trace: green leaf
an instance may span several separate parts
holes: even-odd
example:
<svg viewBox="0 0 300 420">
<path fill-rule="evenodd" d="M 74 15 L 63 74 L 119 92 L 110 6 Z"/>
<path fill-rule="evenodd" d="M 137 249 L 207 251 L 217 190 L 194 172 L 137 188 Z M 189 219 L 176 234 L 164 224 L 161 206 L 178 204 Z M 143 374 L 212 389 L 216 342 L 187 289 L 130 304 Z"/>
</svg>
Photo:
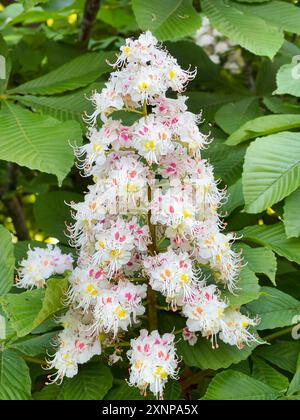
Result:
<svg viewBox="0 0 300 420">
<path fill-rule="evenodd" d="M 222 372 L 216 375 L 211 382 L 203 399 L 206 400 L 276 400 L 280 393 L 275 389 L 267 385 L 240 372 L 229 370 L 228 371 Z"/>
<path fill-rule="evenodd" d="M 197 343 L 193 346 L 191 346 L 186 342 L 182 340 L 177 344 L 178 354 L 182 357 L 185 364 L 189 366 L 193 366 L 202 369 L 210 369 L 217 370 L 223 368 L 227 368 L 233 364 L 236 364 L 243 360 L 247 359 L 257 345 L 247 346 L 241 350 L 236 347 L 220 342 L 218 349 L 212 349 L 211 341 L 199 337 Z"/>
<path fill-rule="evenodd" d="M 295 374 L 292 380 L 288 389 L 287 395 L 291 395 L 299 391 L 300 391 L 300 356 L 299 354 L 297 362 L 297 366 Z"/>
<path fill-rule="evenodd" d="M 150 30 L 159 40 L 167 40 L 178 39 L 192 34 L 201 26 L 201 19 L 193 7 L 192 0 L 167 0 L 163 1 L 157 0 L 153 0 L 150 2 L 146 0 L 133 0 L 132 3 L 133 10 L 139 27 L 143 30 Z"/>
<path fill-rule="evenodd" d="M 226 142 L 227 145 L 232 146 L 239 144 L 250 139 L 256 138 L 265 135 L 280 132 L 286 130 L 294 129 L 300 127 L 300 115 L 286 114 L 280 115 L 269 115 L 256 118 L 253 120 L 249 121 L 236 131 L 232 133 L 229 137 Z"/>
<path fill-rule="evenodd" d="M 258 226 L 260 225 L 250 226 L 245 228 L 240 232 L 243 236 L 243 239 L 248 240 L 269 248 L 279 255 L 286 258 L 291 261 L 294 261 L 300 264 L 300 239 L 287 239 L 284 228 L 283 223 L 277 223 L 277 224 L 266 226 L 268 225 Z"/>
<path fill-rule="evenodd" d="M 14 270 L 15 264 L 14 251 L 11 234 L 1 224 L 0 229 L 0 295 L 7 293 L 11 288 L 13 284 L 14 280 Z"/>
<path fill-rule="evenodd" d="M 48 280 L 47 280 L 44 299 L 43 298 L 42 307 L 34 321 L 33 325 L 33 329 L 35 328 L 47 319 L 65 307 L 64 301 L 66 292 L 67 291 L 68 283 L 67 279 L 59 279 L 53 278 Z"/>
<path fill-rule="evenodd" d="M 299 216 L 300 200 L 300 187 L 285 199 L 284 212 L 284 216 L 283 220 L 287 237 L 289 238 L 298 237 L 300 236 L 300 220 Z"/>
<path fill-rule="evenodd" d="M 57 335 L 57 331 L 53 331 L 55 332 L 50 332 L 45 334 L 39 335 L 29 335 L 19 340 L 9 344 L 9 348 L 15 349 L 26 355 L 34 357 L 40 355 L 45 354 L 47 350 L 53 349 L 53 345 L 50 341 Z"/>
<path fill-rule="evenodd" d="M 53 117 L 61 121 L 65 121 L 73 119 L 83 124 L 82 118 L 85 112 L 88 114 L 92 112 L 93 107 L 91 101 L 88 100 L 94 90 L 100 91 L 104 85 L 103 83 L 95 83 L 87 87 L 64 95 L 54 96 L 44 96 L 22 95 L 12 95 L 10 99 L 14 99 L 23 104 L 30 107 L 34 110 Z"/>
<path fill-rule="evenodd" d="M 229 303 L 230 306 L 234 307 L 238 307 L 254 300 L 258 298 L 260 294 L 261 289 L 258 283 L 258 279 L 254 272 L 250 270 L 246 265 L 241 271 L 237 284 L 238 290 L 233 294 L 226 290 L 222 295 Z"/>
<path fill-rule="evenodd" d="M 263 346 L 259 348 L 254 353 L 271 363 L 288 372 L 295 373 L 297 365 L 297 361 L 300 350 L 300 342 L 288 342 L 287 341 L 280 343 L 272 344 L 272 346 Z"/>
<path fill-rule="evenodd" d="M 11 69 L 11 61 L 10 59 L 8 47 L 2 35 L 0 33 L 0 94 L 2 94 L 6 90 L 8 82 Z"/>
<path fill-rule="evenodd" d="M 226 146 L 222 139 L 215 138 L 212 144 L 208 149 L 204 150 L 202 154 L 203 158 L 208 159 L 214 168 L 215 177 L 221 179 L 226 185 L 230 185 L 236 182 L 241 176 L 245 153 L 247 148 L 244 144 L 233 149 Z"/>
<path fill-rule="evenodd" d="M 300 114 L 300 106 L 293 103 L 287 102 L 282 101 L 280 98 L 274 97 L 264 97 L 263 100 L 264 105 L 272 112 L 276 114 Z"/>
<path fill-rule="evenodd" d="M 110 370 L 107 366 L 100 363 L 92 363 L 82 367 L 77 375 L 71 379 L 66 379 L 63 383 L 63 400 L 102 400 L 112 386 L 113 378 Z"/>
<path fill-rule="evenodd" d="M 251 213 L 258 213 L 278 202 L 298 188 L 300 184 L 300 133 L 283 132 L 258 139 L 249 146 L 246 152 L 242 178 L 246 212 Z"/>
<path fill-rule="evenodd" d="M 225 204 L 221 207 L 221 211 L 227 216 L 238 207 L 242 206 L 244 203 L 243 193 L 242 188 L 242 180 L 241 178 L 233 184 L 228 187 L 227 192 L 228 199 Z"/>
<path fill-rule="evenodd" d="M 0 126 L 0 137 L 1 159 L 14 162 L 22 166 L 48 173 L 56 175 L 60 185 L 73 165 L 74 157 L 72 149 L 69 144 L 69 140 L 74 143 L 81 144 L 82 136 L 80 125 L 74 121 L 69 121 L 62 123 L 52 118 L 35 114 L 6 101 L 3 106 L 0 112 L 1 125 Z"/>
<path fill-rule="evenodd" d="M 167 400 L 178 400 L 180 399 L 181 391 L 181 387 L 179 381 L 175 380 L 168 380 L 168 381 L 166 384 L 164 391 L 164 399 Z"/>
<path fill-rule="evenodd" d="M 30 399 L 31 395 L 31 382 L 29 373 L 29 369 L 24 361 L 18 354 L 11 350 L 7 349 L 0 353 L 0 400 L 26 400 Z"/>
<path fill-rule="evenodd" d="M 265 22 L 263 19 L 248 12 L 248 13 L 238 9 L 236 4 L 230 1 L 216 0 L 202 0 L 201 4 L 204 12 L 209 19 L 213 27 L 233 41 L 239 44 L 244 48 L 257 55 L 265 55 L 272 58 L 280 48 L 284 39 L 282 31 L 277 27 Z"/>
<path fill-rule="evenodd" d="M 154 399 L 154 396 L 150 393 L 147 394 L 147 397 L 142 396 L 139 390 L 135 387 L 129 386 L 124 380 L 124 383 L 113 387 L 105 396 L 104 400 L 114 400 L 112 401 L 119 400 L 146 400 L 144 399 L 150 400 Z"/>
<path fill-rule="evenodd" d="M 274 93 L 277 94 L 289 94 L 295 96 L 300 97 L 300 65 L 299 61 L 295 61 L 294 63 L 288 64 L 283 65 L 279 70 L 276 77 L 277 89 Z"/>
<path fill-rule="evenodd" d="M 217 93 L 189 91 L 185 93 L 189 97 L 187 104 L 191 112 L 198 114 L 202 112 L 205 119 L 212 120 L 217 110 L 226 104 L 240 100 L 245 97 L 240 95 L 234 94 L 225 94 L 217 92 Z"/>
<path fill-rule="evenodd" d="M 54 278 L 47 281 L 45 289 L 35 289 L 18 294 L 8 294 L 2 297 L 0 301 L 4 310 L 11 322 L 13 327 L 17 333 L 18 337 L 22 337 L 28 334 L 44 321 L 48 318 L 52 316 L 57 312 L 64 308 L 63 300 L 67 289 L 67 279 L 56 279 Z"/>
<path fill-rule="evenodd" d="M 122 400 L 143 400 L 145 399 L 141 394 L 138 389 L 134 387 L 130 387 L 125 381 L 124 384 L 121 384 L 116 386 L 109 390 L 109 391 L 105 396 L 104 400 L 111 400 L 115 401 Z"/>
<path fill-rule="evenodd" d="M 292 297 L 275 288 L 267 287 L 262 287 L 262 292 L 260 298 L 248 304 L 247 307 L 251 313 L 256 315 L 260 318 L 260 322 L 257 327 L 258 330 L 264 330 L 288 326 L 296 323 L 295 318 L 300 312 L 300 302 Z"/>
<path fill-rule="evenodd" d="M 249 97 L 236 102 L 233 102 L 225 105 L 220 108 L 215 115 L 215 121 L 226 133 L 231 134 L 237 130 L 244 124 L 248 121 L 258 117 L 261 113 L 260 111 L 258 99 L 254 97 Z"/>
<path fill-rule="evenodd" d="M 52 385 L 45 385 L 42 389 L 42 390 L 33 394 L 33 399 L 36 400 L 63 400 L 63 393 L 64 387 L 63 389 L 63 384 L 59 385 L 55 384 L 50 384 Z"/>
<path fill-rule="evenodd" d="M 241 4 L 237 7 L 241 10 L 246 13 L 250 13 L 261 18 L 270 23 L 285 31 L 300 34 L 300 9 L 295 5 L 286 3 L 285 1 L 273 1 L 265 3 L 261 5 L 252 6 L 248 5 L 243 5 Z"/>
<path fill-rule="evenodd" d="M 64 232 L 66 231 L 66 225 L 71 223 L 72 220 L 70 207 L 65 204 L 73 201 L 78 203 L 82 199 L 81 195 L 74 192 L 64 191 L 55 191 L 39 195 L 35 204 L 34 205 L 34 214 L 38 228 L 42 229 L 47 234 L 58 239 L 63 243 L 68 244 L 69 239 L 65 236 Z"/>
<path fill-rule="evenodd" d="M 277 390 L 281 393 L 284 393 L 287 389 L 289 385 L 289 381 L 287 377 L 286 377 L 280 373 L 275 369 L 265 362 L 259 358 L 253 358 L 253 367 L 252 376 L 253 378 L 262 382 L 268 385 Z"/>
<path fill-rule="evenodd" d="M 25 83 L 11 90 L 10 93 L 17 93 L 39 95 L 51 95 L 76 89 L 87 85 L 95 81 L 98 77 L 107 72 L 111 71 L 111 67 L 108 63 L 108 61 L 114 61 L 114 53 L 110 52 L 98 52 L 96 53 L 88 53 L 75 58 L 68 63 L 38 78 Z"/>
<path fill-rule="evenodd" d="M 256 273 L 261 273 L 266 275 L 271 281 L 275 286 L 275 279 L 277 266 L 277 262 L 275 254 L 269 249 L 264 247 L 252 248 L 246 245 L 243 245 L 243 256 L 244 260 L 247 264 L 247 267 L 252 271 Z"/>
</svg>

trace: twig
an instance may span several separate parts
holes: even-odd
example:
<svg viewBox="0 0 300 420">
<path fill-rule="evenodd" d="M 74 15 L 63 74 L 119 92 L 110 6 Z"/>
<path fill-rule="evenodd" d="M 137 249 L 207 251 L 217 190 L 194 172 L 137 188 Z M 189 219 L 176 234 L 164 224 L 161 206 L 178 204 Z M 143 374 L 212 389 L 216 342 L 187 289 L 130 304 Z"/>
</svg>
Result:
<svg viewBox="0 0 300 420">
<path fill-rule="evenodd" d="M 8 210 L 11 217 L 19 240 L 25 240 L 29 239 L 29 235 L 27 227 L 26 222 L 24 211 L 18 196 L 16 195 L 15 191 L 17 186 L 18 168 L 17 164 L 11 163 L 7 163 L 7 183 L 1 192 L 3 193 L 2 199 Z"/>
<path fill-rule="evenodd" d="M 96 16 L 100 8 L 100 5 L 101 1 L 99 0 L 86 0 L 84 10 L 83 17 L 81 25 L 81 29 L 79 39 L 82 43 L 87 44 L 90 38 L 92 28 L 94 23 L 96 19 Z"/>
<path fill-rule="evenodd" d="M 295 325 L 288 327 L 274 333 L 267 336 L 263 337 L 263 340 L 267 341 L 271 341 L 275 339 L 288 334 L 292 332 L 292 331 L 295 326 Z"/>
</svg>

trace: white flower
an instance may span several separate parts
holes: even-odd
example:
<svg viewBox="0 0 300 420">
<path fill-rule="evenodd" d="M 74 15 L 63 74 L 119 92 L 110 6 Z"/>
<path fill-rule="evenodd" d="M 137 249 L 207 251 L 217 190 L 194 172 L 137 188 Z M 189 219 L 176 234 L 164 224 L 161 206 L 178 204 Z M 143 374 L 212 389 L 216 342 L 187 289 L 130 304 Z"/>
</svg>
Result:
<svg viewBox="0 0 300 420">
<path fill-rule="evenodd" d="M 194 346 L 196 343 L 198 339 L 197 334 L 195 332 L 191 332 L 188 328 L 189 327 L 184 327 L 182 333 L 183 339 L 189 343 L 189 345 Z"/>
<path fill-rule="evenodd" d="M 211 337 L 213 347 L 217 347 L 216 340 L 216 336 L 220 330 L 220 322 L 224 315 L 224 311 L 227 305 L 224 301 L 220 299 L 216 285 L 200 286 L 200 287 L 194 290 L 194 296 L 187 301 L 183 306 L 182 311 L 187 318 L 187 327 L 189 331 L 194 332 L 198 331 L 202 333 L 202 336 Z"/>
<path fill-rule="evenodd" d="M 155 224 L 159 223 L 170 227 L 173 229 L 177 229 L 181 232 L 190 231 L 194 223 L 196 215 L 196 210 L 193 195 L 193 188 L 183 184 L 176 187 L 170 188 L 165 191 L 157 188 L 154 192 L 154 196 L 150 204 L 151 214 L 151 222 Z"/>
<path fill-rule="evenodd" d="M 161 156 L 166 156 L 174 151 L 174 144 L 172 140 L 172 134 L 169 128 L 161 122 L 159 118 L 151 115 L 146 118 L 141 119 L 133 126 L 133 136 L 134 134 L 133 144 L 137 151 L 142 156 L 148 161 L 150 165 L 153 163 L 158 163 Z"/>
<path fill-rule="evenodd" d="M 261 342 L 249 331 L 249 327 L 258 325 L 258 319 L 252 319 L 242 314 L 237 310 L 231 309 L 227 309 L 224 314 L 221 324 L 221 331 L 219 337 L 223 342 L 231 345 L 232 346 L 236 346 L 241 350 L 245 344 L 249 345 L 254 342 L 259 343 Z"/>
<path fill-rule="evenodd" d="M 91 316 L 88 314 L 83 314 L 79 311 L 75 311 L 71 308 L 61 320 L 65 328 L 58 334 L 57 343 L 58 350 L 49 362 L 48 360 L 48 369 L 55 369 L 56 373 L 48 376 L 49 382 L 61 382 L 65 376 L 71 378 L 77 374 L 78 370 L 78 364 L 85 363 L 95 355 L 101 355 L 101 344 L 97 334 L 92 334 L 90 330 L 90 324 L 92 320 Z"/>
<path fill-rule="evenodd" d="M 62 274 L 66 271 L 72 269 L 73 259 L 71 254 L 63 254 L 58 246 L 47 245 L 47 248 L 41 248 L 37 247 L 33 249 L 29 249 L 27 253 L 27 258 L 22 260 L 19 265 L 16 286 L 23 288 L 44 287 L 46 280 L 53 275 L 58 274 Z"/>
<path fill-rule="evenodd" d="M 241 58 L 234 57 L 236 52 L 242 50 L 232 47 L 236 47 L 236 44 L 231 41 L 224 36 L 218 31 L 212 28 L 209 19 L 205 16 L 203 16 L 202 21 L 202 25 L 196 32 L 194 37 L 196 44 L 203 48 L 211 60 L 216 64 L 220 64 L 221 60 L 225 61 L 224 67 L 228 70 L 233 74 L 241 73 L 244 63 L 243 59 Z"/>
<path fill-rule="evenodd" d="M 242 264 L 240 253 L 237 253 L 232 250 L 231 245 L 234 239 L 234 234 L 228 234 L 226 235 L 218 231 L 218 226 L 210 222 L 204 222 L 195 224 L 193 234 L 195 238 L 196 251 L 195 255 L 200 263 L 209 263 L 210 267 L 214 270 L 216 278 L 227 286 L 232 293 L 236 288 L 236 283 Z"/>
<path fill-rule="evenodd" d="M 109 286 L 109 281 L 105 278 L 103 269 L 98 269 L 91 267 L 84 268 L 76 267 L 71 274 L 69 278 L 70 287 L 68 293 L 69 303 L 73 303 L 75 307 L 81 308 L 85 311 L 89 309 L 91 306 L 96 304 L 97 300 L 101 294 L 102 289 Z"/>
<path fill-rule="evenodd" d="M 175 336 L 172 334 L 165 334 L 161 337 L 157 331 L 153 331 L 149 335 L 147 330 L 141 330 L 138 338 L 131 340 L 131 348 L 127 353 L 127 355 L 131 365 L 130 372 L 129 384 L 138 387 L 145 396 L 148 385 L 151 392 L 153 392 L 156 397 L 162 399 L 164 387 L 169 377 L 176 379 L 177 362 L 177 358 L 174 345 Z"/>
<path fill-rule="evenodd" d="M 194 289 L 200 282 L 198 278 L 201 274 L 196 272 L 190 259 L 188 253 L 176 253 L 172 250 L 167 252 L 158 254 L 157 256 L 145 258 L 144 263 L 145 270 L 150 280 L 150 284 L 153 289 L 162 293 L 166 298 L 167 302 L 171 304 L 172 308 L 176 308 L 177 305 L 181 306 L 184 302 L 189 300 L 194 294 Z"/>
<path fill-rule="evenodd" d="M 147 286 L 143 284 L 141 285 L 136 285 L 127 280 L 122 280 L 116 285 L 111 285 L 108 287 L 102 289 L 99 297 L 96 302 L 94 310 L 93 310 L 95 319 L 94 328 L 98 331 L 103 331 L 106 333 L 112 333 L 115 339 L 120 330 L 127 331 L 128 327 L 138 322 L 137 317 L 144 314 L 146 308 L 142 305 L 142 301 L 146 296 L 146 292 Z"/>
</svg>

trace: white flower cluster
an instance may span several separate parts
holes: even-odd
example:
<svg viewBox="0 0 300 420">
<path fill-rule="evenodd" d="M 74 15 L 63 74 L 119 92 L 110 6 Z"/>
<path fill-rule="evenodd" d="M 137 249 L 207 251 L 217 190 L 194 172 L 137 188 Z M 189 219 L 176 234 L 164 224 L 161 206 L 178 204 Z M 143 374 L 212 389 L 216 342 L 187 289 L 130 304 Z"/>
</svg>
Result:
<svg viewBox="0 0 300 420">
<path fill-rule="evenodd" d="M 64 376 L 71 377 L 77 372 L 77 365 L 101 352 L 100 340 L 106 343 L 117 342 L 131 325 L 137 325 L 145 311 L 143 299 L 147 296 L 147 286 L 139 281 L 148 278 L 148 291 L 153 292 L 150 288 L 162 294 L 172 309 L 180 308 L 187 321 L 187 326 L 183 331 L 183 338 L 194 345 L 198 333 L 211 339 L 215 347 L 217 336 L 226 343 L 240 347 L 256 339 L 248 330 L 257 322 L 228 307 L 216 285 L 208 283 L 201 269 L 202 264 L 210 268 L 214 279 L 231 292 L 238 288 L 236 283 L 241 265 L 240 255 L 230 248 L 235 235 L 222 233 L 224 226 L 218 213 L 225 196 L 215 180 L 212 166 L 201 157 L 201 151 L 208 143 L 208 137 L 199 130 L 200 117 L 187 111 L 186 98 L 180 94 L 196 73 L 182 70 L 175 59 L 164 50 L 150 32 L 146 32 L 136 40 L 128 39 L 122 48 L 115 64 L 115 68 L 101 93 L 94 93 L 92 99 L 96 110 L 86 119 L 90 124 L 87 135 L 88 143 L 75 149 L 83 175 L 94 177 L 81 203 L 70 203 L 74 224 L 68 227 L 71 244 L 78 249 L 77 266 L 71 274 L 67 301 L 71 308 L 63 320 L 65 329 L 59 334 L 58 351 L 49 365 L 58 371 L 53 380 L 61 380 Z M 168 377 L 175 378 L 177 363 L 173 334 L 166 334 L 161 337 L 157 331 L 141 330 L 140 337 L 132 340 L 128 356 L 131 365 L 129 383 L 146 392 L 147 386 L 160 399 L 163 395 L 163 389 Z M 130 127 L 112 118 L 115 110 L 135 113 L 139 119 Z M 121 358 L 117 348 L 108 360 L 113 363 Z M 157 310 L 148 298 L 148 313 Z M 171 99 L 166 96 L 169 91 L 176 92 L 176 97 Z M 150 320 L 150 329 L 155 329 Z"/>
<path fill-rule="evenodd" d="M 27 258 L 22 260 L 18 269 L 18 274 L 16 282 L 16 286 L 22 288 L 30 288 L 36 287 L 40 288 L 44 287 L 46 279 L 56 274 L 62 274 L 68 270 L 72 270 L 73 266 L 73 257 L 69 254 L 63 254 L 58 246 L 49 245 L 45 248 L 37 247 L 33 249 L 29 249 L 27 253 Z"/>
<path fill-rule="evenodd" d="M 92 316 L 88 313 L 77 310 L 70 309 L 60 320 L 64 328 L 59 334 L 57 338 L 57 344 L 59 348 L 54 357 L 48 361 L 48 365 L 49 369 L 55 369 L 56 373 L 48 376 L 49 382 L 61 382 L 65 376 L 71 378 L 78 373 L 78 365 L 85 363 L 93 356 L 101 354 L 101 345 L 97 334 L 91 331 L 91 324 Z"/>
<path fill-rule="evenodd" d="M 129 382 L 130 384 L 138 387 L 145 396 L 148 385 L 157 398 L 163 398 L 163 389 L 168 377 L 176 379 L 177 367 L 177 359 L 174 346 L 174 334 L 169 334 L 159 335 L 158 331 L 153 331 L 148 335 L 148 331 L 144 329 L 140 331 L 140 337 L 131 340 L 131 348 L 127 353 L 131 365 Z"/>
<path fill-rule="evenodd" d="M 241 49 L 237 47 L 237 45 L 224 36 L 218 31 L 216 29 L 212 28 L 209 19 L 205 16 L 203 16 L 202 21 L 202 25 L 196 32 L 194 37 L 196 44 L 203 48 L 209 57 L 215 64 L 219 64 L 223 62 L 223 67 L 228 70 L 233 74 L 240 74 L 244 65 L 244 61 L 241 54 Z"/>
</svg>

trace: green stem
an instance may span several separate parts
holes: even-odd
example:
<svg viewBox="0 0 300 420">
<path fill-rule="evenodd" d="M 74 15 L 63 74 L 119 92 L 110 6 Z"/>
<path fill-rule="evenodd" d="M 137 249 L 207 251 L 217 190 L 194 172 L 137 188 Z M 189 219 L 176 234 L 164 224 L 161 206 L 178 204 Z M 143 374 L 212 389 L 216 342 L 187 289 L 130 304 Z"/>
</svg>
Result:
<svg viewBox="0 0 300 420">
<path fill-rule="evenodd" d="M 119 342 L 114 344 L 110 344 L 104 347 L 110 348 L 121 347 L 130 347 L 130 343 L 129 342 L 125 342 L 126 341 L 122 342 Z"/>
<path fill-rule="evenodd" d="M 132 281 L 145 282 L 146 280 L 145 278 L 141 277 L 130 277 L 129 280 Z"/>
<path fill-rule="evenodd" d="M 24 356 L 22 356 L 25 361 L 29 363 L 38 364 L 43 366 L 47 365 L 47 364 L 46 360 L 41 359 L 33 357 L 22 355 Z"/>
<path fill-rule="evenodd" d="M 288 327 L 276 332 L 265 337 L 263 337 L 263 340 L 267 341 L 271 341 L 275 339 L 288 334 L 292 332 L 292 331 L 295 326 L 291 326 L 289 327 Z"/>
<path fill-rule="evenodd" d="M 145 116 L 147 116 L 147 105 L 146 100 L 144 100 L 143 105 L 143 110 L 142 114 Z"/>
</svg>

